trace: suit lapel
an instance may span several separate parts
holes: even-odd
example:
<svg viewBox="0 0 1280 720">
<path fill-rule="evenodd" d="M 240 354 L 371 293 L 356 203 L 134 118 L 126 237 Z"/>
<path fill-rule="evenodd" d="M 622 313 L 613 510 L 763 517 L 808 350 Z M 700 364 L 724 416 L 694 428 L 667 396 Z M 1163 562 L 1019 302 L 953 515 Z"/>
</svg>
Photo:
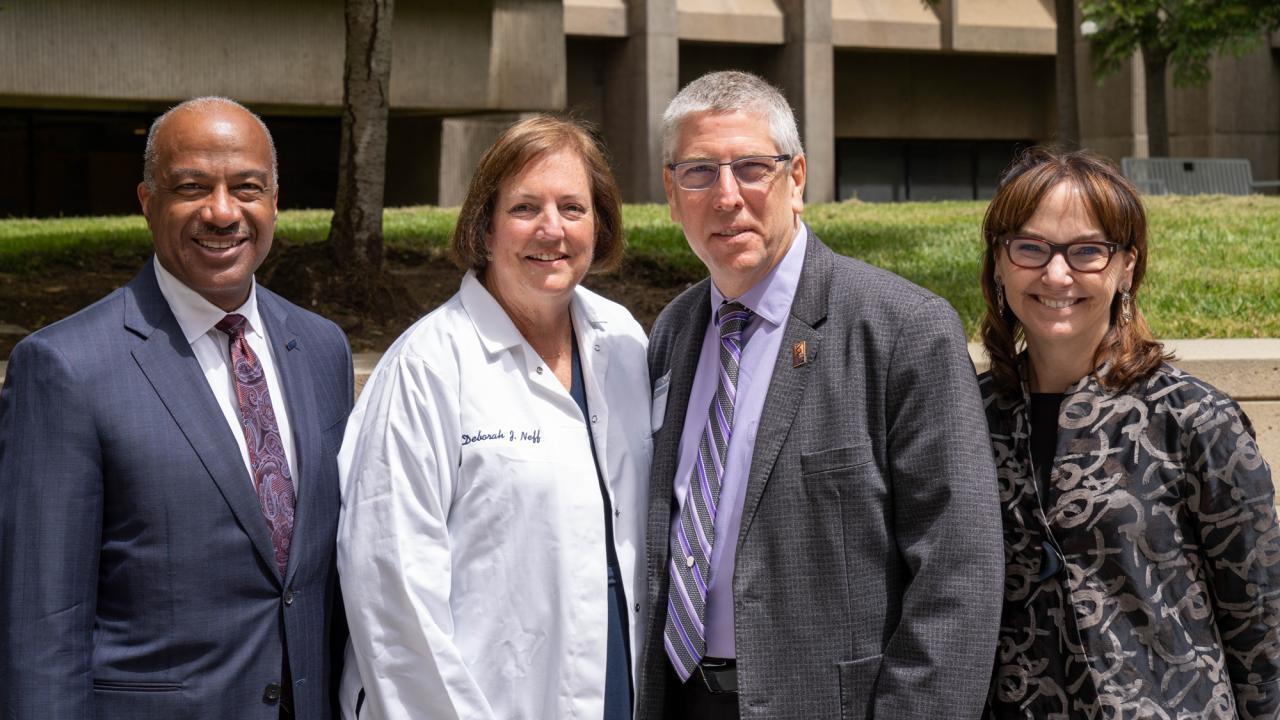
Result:
<svg viewBox="0 0 1280 720">
<path fill-rule="evenodd" d="M 738 544 L 745 538 L 783 445 L 788 438 L 808 382 L 823 361 L 820 333 L 817 329 L 827 316 L 830 281 L 834 264 L 833 253 L 810 231 L 802 272 L 783 337 L 760 418 L 744 502 Z M 808 361 L 798 367 L 792 367 L 793 346 L 804 342 Z"/>
<path fill-rule="evenodd" d="M 295 467 L 290 468 L 297 485 L 292 545 L 285 578 L 285 586 L 291 582 L 302 555 L 306 552 L 308 543 L 300 542 L 318 512 L 319 493 L 315 491 L 314 483 L 318 478 L 308 476 L 311 461 L 320 456 L 319 443 L 321 429 L 309 380 L 311 376 L 306 353 L 291 325 L 288 313 L 276 297 L 258 286 L 259 313 L 264 322 L 272 349 L 272 355 L 284 394 L 284 399 L 295 447 Z"/>
<path fill-rule="evenodd" d="M 666 577 L 672 508 L 674 476 L 678 461 L 678 452 L 694 377 L 707 324 L 710 320 L 709 281 L 705 281 L 703 291 L 698 296 L 692 317 L 685 323 L 673 338 L 668 356 L 670 377 L 663 423 L 655 442 L 651 476 L 651 498 L 663 499 L 667 502 L 651 502 L 648 546 L 652 577 Z"/>
<path fill-rule="evenodd" d="M 249 536 L 258 554 L 268 567 L 275 569 L 274 551 L 253 485 L 245 467 L 239 448 L 209 387 L 198 362 L 158 287 L 151 262 L 127 286 L 124 325 L 144 340 L 133 351 L 133 357 L 227 502 L 240 525 Z"/>
</svg>

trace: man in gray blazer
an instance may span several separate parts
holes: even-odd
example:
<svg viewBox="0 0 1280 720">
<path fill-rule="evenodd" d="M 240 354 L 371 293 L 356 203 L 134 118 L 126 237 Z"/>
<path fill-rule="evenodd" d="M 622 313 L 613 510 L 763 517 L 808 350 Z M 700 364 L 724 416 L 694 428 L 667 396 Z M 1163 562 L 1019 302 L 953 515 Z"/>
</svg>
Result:
<svg viewBox="0 0 1280 720">
<path fill-rule="evenodd" d="M 130 283 L 89 307 L 26 338 L 13 350 L 0 400 L 0 716 L 7 720 L 330 719 L 334 652 L 346 640 L 333 556 L 339 503 L 336 458 L 353 392 L 351 355 L 339 328 L 256 285 L 253 275 L 272 245 L 277 199 L 275 152 L 265 125 L 242 106 L 220 97 L 184 102 L 152 125 L 138 195 L 154 240 L 155 256 Z"/>
<path fill-rule="evenodd" d="M 664 179 L 671 215 L 711 274 L 666 307 L 654 326 L 649 348 L 655 436 L 648 543 L 650 617 L 637 696 L 637 718 L 797 718 L 976 718 L 982 711 L 992 668 L 1001 603 L 1003 556 L 995 474 L 975 379 L 958 316 L 946 302 L 890 273 L 833 253 L 800 221 L 806 164 L 791 110 L 778 91 L 749 73 L 721 72 L 704 76 L 683 89 L 664 113 Z"/>
</svg>

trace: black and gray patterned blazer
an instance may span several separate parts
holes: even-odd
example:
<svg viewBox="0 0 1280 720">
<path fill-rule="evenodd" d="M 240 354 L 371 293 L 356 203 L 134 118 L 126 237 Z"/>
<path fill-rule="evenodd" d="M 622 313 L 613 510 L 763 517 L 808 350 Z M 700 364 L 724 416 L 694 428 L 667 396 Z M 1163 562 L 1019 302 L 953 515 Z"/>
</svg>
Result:
<svg viewBox="0 0 1280 720">
<path fill-rule="evenodd" d="M 1045 497 L 1040 497 L 1031 462 L 1027 392 L 1013 398 L 997 395 L 990 374 L 980 377 L 999 477 L 1007 564 L 1005 597 L 993 690 L 993 710 L 997 718 L 1274 718 L 1280 708 L 1280 544 L 1270 471 L 1259 453 L 1249 419 L 1229 396 L 1167 364 L 1119 394 L 1108 392 L 1091 374 L 1069 389 L 1060 409 L 1057 446 Z"/>
</svg>

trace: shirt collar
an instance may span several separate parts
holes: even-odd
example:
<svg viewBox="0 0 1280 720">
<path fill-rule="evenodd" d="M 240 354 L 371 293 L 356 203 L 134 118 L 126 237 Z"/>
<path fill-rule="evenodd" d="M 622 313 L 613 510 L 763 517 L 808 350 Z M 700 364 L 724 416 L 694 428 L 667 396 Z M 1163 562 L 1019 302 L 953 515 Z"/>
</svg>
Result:
<svg viewBox="0 0 1280 720">
<path fill-rule="evenodd" d="M 712 281 L 711 286 L 711 305 L 713 313 L 725 302 L 735 300 L 772 325 L 779 326 L 783 324 L 789 312 L 800 278 L 807 244 L 808 230 L 806 225 L 801 222 L 788 250 L 782 259 L 766 276 L 737 298 L 726 298 Z"/>
<path fill-rule="evenodd" d="M 153 265 L 160 291 L 168 304 L 189 344 L 206 334 L 229 313 L 221 309 L 187 286 L 164 268 L 157 258 L 153 257 Z M 256 301 L 256 279 L 251 278 L 251 288 L 246 302 L 231 312 L 245 316 L 248 328 L 245 333 L 261 336 L 261 324 Z"/>
</svg>

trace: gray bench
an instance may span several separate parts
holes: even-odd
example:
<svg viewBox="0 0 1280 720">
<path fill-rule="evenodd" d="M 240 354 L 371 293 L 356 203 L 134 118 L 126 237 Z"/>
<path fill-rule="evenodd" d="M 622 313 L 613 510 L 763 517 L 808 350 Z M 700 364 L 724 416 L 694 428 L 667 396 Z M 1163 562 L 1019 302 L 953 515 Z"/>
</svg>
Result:
<svg viewBox="0 0 1280 720">
<path fill-rule="evenodd" d="M 1122 161 L 1122 172 L 1142 193 L 1154 195 L 1177 194 L 1183 195 L 1208 194 L 1247 195 L 1266 188 L 1280 188 L 1280 181 L 1253 181 L 1250 161 L 1242 158 L 1146 158 L 1124 157 Z"/>
</svg>

